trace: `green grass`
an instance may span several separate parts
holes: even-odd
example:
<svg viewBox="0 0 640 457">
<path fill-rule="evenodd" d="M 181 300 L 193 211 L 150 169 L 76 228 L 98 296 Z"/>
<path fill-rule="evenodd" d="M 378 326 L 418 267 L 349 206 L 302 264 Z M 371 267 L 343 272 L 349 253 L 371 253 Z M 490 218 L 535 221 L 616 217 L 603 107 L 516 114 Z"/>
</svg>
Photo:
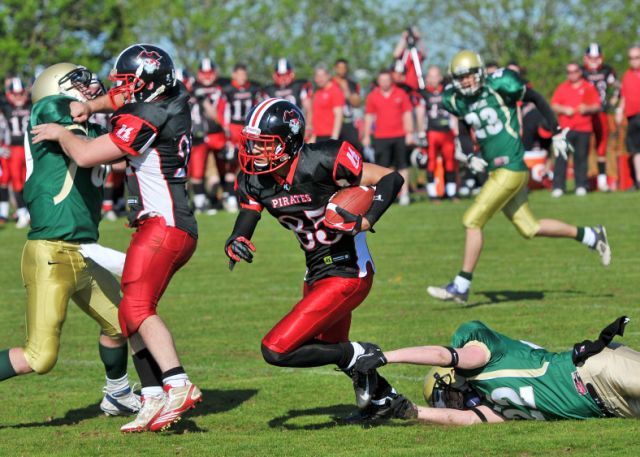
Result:
<svg viewBox="0 0 640 457">
<path fill-rule="evenodd" d="M 369 429 L 352 426 L 336 426 L 330 417 L 351 411 L 354 396 L 348 379 L 329 367 L 296 370 L 271 367 L 261 360 L 259 340 L 300 297 L 305 263 L 294 237 L 266 215 L 254 238 L 258 251 L 253 265 L 240 265 L 230 274 L 222 246 L 232 226 L 233 216 L 223 214 L 200 219 L 200 244 L 192 261 L 176 276 L 160 304 L 160 313 L 173 331 L 184 364 L 193 380 L 204 390 L 204 403 L 169 433 L 122 436 L 117 429 L 128 419 L 102 417 L 98 408 L 104 374 L 97 354 L 97 325 L 71 304 L 63 331 L 59 363 L 49 375 L 18 378 L 0 384 L 0 456 L 62 455 L 67 456 L 165 455 L 384 456 L 406 455 L 443 456 L 640 455 L 639 422 L 619 419 L 546 423 L 514 422 L 499 425 L 452 428 L 395 422 Z M 623 342 L 640 348 L 638 304 L 638 250 L 640 234 L 640 193 L 624 193 L 552 200 L 547 193 L 537 193 L 530 198 L 537 217 L 554 217 L 581 224 L 606 223 L 613 250 L 613 263 L 607 270 L 600 266 L 598 256 L 577 242 L 564 240 L 523 240 L 501 215 L 487 226 L 485 251 L 475 274 L 470 308 L 436 302 L 426 296 L 425 286 L 446 283 L 460 267 L 464 233 L 459 220 L 470 202 L 434 204 L 423 202 L 405 208 L 393 207 L 368 239 L 377 267 L 375 286 L 365 303 L 354 313 L 352 339 L 377 342 L 388 349 L 409 345 L 447 343 L 453 330 L 465 320 L 481 319 L 499 331 L 558 350 L 568 349 L 575 341 L 595 337 L 603 326 L 623 313 L 634 317 Z M 19 270 L 24 233 L 8 226 L 0 234 L 0 348 L 23 344 L 25 297 Z M 414 400 L 421 400 L 422 379 L 427 368 L 411 366 L 388 366 L 383 373 L 399 390 Z M 125 250 L 131 232 L 120 222 L 102 224 L 102 244 Z"/>
</svg>

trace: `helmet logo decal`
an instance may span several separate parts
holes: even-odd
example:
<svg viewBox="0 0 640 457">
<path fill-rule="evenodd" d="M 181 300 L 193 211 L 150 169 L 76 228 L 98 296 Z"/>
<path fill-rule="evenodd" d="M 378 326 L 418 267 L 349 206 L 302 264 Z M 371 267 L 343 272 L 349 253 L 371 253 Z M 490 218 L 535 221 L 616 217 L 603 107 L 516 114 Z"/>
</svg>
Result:
<svg viewBox="0 0 640 457">
<path fill-rule="evenodd" d="M 293 134 L 298 134 L 301 128 L 300 118 L 297 112 L 293 110 L 289 110 L 284 112 L 283 121 L 288 124 Z"/>
<path fill-rule="evenodd" d="M 149 73 L 153 73 L 160 69 L 160 61 L 163 57 L 155 51 L 147 51 L 145 50 L 140 53 L 137 58 L 141 66 L 145 72 Z"/>
</svg>

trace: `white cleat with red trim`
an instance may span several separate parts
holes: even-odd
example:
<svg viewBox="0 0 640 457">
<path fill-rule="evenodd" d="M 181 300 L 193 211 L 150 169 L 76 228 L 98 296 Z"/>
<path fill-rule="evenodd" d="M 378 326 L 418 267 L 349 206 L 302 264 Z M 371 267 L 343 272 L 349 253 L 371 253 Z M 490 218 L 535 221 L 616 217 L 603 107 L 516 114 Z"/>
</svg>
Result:
<svg viewBox="0 0 640 457">
<path fill-rule="evenodd" d="M 158 396 L 141 397 L 142 406 L 139 410 L 136 418 L 130 422 L 121 427 L 121 432 L 126 433 L 144 432 L 145 431 L 150 430 L 151 423 L 160 415 L 166 403 L 167 399 L 166 395 Z"/>
<path fill-rule="evenodd" d="M 202 394 L 199 388 L 188 380 L 184 386 L 174 387 L 167 385 L 163 386 L 167 395 L 164 407 L 161 412 L 150 424 L 149 430 L 154 431 L 159 431 L 168 429 L 172 424 L 178 422 L 181 418 L 182 414 L 189 409 L 194 408 L 197 403 L 202 401 Z"/>
</svg>

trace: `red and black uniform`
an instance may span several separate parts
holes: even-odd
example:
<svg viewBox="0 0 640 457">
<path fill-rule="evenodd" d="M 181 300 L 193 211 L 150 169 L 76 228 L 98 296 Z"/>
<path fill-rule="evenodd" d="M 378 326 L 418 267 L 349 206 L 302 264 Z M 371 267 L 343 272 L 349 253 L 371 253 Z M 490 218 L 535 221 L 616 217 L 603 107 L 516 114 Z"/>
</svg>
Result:
<svg viewBox="0 0 640 457">
<path fill-rule="evenodd" d="M 280 222 L 282 226 L 293 231 L 305 253 L 307 270 L 305 277 L 304 296 L 284 318 L 272 328 L 262 341 L 264 347 L 278 354 L 288 353 L 314 339 L 327 343 L 348 342 L 351 313 L 367 296 L 373 280 L 373 263 L 366 243 L 365 232 L 354 236 L 327 231 L 322 223 L 326 206 L 331 196 L 341 188 L 358 185 L 362 174 L 362 159 L 360 154 L 350 143 L 331 140 L 317 143 L 304 145 L 293 161 L 287 177 L 281 178 L 274 174 L 249 175 L 241 171 L 238 176 L 236 190 L 242 210 L 260 212 L 265 209 Z"/>
<path fill-rule="evenodd" d="M 429 182 L 433 182 L 433 178 L 436 166 L 436 160 L 437 154 L 441 154 L 445 171 L 445 182 L 455 182 L 455 178 L 456 164 L 454 156 L 455 149 L 454 140 L 454 134 L 450 126 L 450 113 L 444 109 L 442 101 L 443 85 L 437 87 L 427 86 L 423 93 L 426 103 L 427 134 L 428 146 L 428 155 L 427 170 Z"/>
<path fill-rule="evenodd" d="M 0 187 L 6 189 L 10 183 L 14 193 L 21 193 L 26 179 L 26 165 L 24 143 L 24 137 L 26 129 L 28 125 L 31 103 L 29 102 L 22 106 L 15 106 L 5 99 L 1 99 L 0 104 L 1 115 L 5 118 L 5 126 L 3 138 L 0 138 L 0 145 L 7 147 L 9 150 L 9 157 L 0 157 L 0 168 L 2 172 L 0 178 Z M 20 207 L 24 207 L 24 203 L 18 202 Z"/>
<path fill-rule="evenodd" d="M 263 92 L 264 98 L 282 98 L 294 104 L 302 109 L 303 101 L 311 96 L 312 86 L 310 82 L 306 80 L 296 80 L 284 87 L 276 84 L 269 84 L 263 88 Z"/>
<path fill-rule="evenodd" d="M 236 82 L 232 81 L 222 88 L 224 108 L 224 125 L 228 127 L 230 136 L 229 140 L 237 147 L 241 143 L 240 134 L 244 126 L 244 122 L 247 115 L 251 108 L 259 101 L 261 90 L 260 86 L 252 82 L 248 82 L 240 87 Z"/>
<path fill-rule="evenodd" d="M 188 93 L 182 83 L 178 82 L 173 94 L 166 98 L 150 103 L 129 103 L 115 111 L 111 119 L 112 130 L 109 135 L 112 140 L 121 150 L 126 151 L 128 199 L 130 225 L 138 230 L 133 234 L 127 254 L 122 279 L 123 298 L 119 308 L 120 322 L 124 335 L 134 334 L 146 318 L 154 314 L 158 302 L 174 273 L 188 261 L 196 247 L 197 225 L 191 209 L 186 188 L 187 174 L 186 170 L 191 146 L 191 118 Z"/>
<path fill-rule="evenodd" d="M 598 157 L 605 157 L 607 150 L 607 144 L 609 136 L 609 127 L 607 113 L 610 109 L 608 97 L 609 88 L 613 88 L 613 92 L 612 96 L 616 97 L 619 91 L 618 85 L 615 72 L 611 66 L 604 64 L 598 70 L 592 71 L 583 67 L 583 74 L 585 79 L 595 87 L 600 97 L 602 108 L 600 112 L 592 115 L 593 130 L 596 142 L 596 149 Z"/>
</svg>

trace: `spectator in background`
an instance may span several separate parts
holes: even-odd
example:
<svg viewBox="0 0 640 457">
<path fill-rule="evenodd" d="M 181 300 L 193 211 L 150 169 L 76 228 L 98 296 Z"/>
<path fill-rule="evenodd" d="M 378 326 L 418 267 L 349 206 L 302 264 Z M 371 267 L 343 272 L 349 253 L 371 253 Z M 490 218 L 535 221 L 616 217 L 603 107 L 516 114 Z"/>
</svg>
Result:
<svg viewBox="0 0 640 457">
<path fill-rule="evenodd" d="M 348 142 L 355 146 L 358 150 L 362 151 L 362 146 L 359 139 L 359 134 L 354 122 L 354 110 L 360 107 L 362 103 L 359 84 L 349 77 L 349 73 L 348 60 L 341 58 L 336 60 L 334 67 L 334 76 L 333 80 L 340 88 L 344 94 L 345 102 L 343 108 L 343 121 L 340 135 L 340 139 Z"/>
<path fill-rule="evenodd" d="M 629 68 L 625 73 L 622 80 L 620 104 L 616 111 L 616 122 L 621 125 L 624 115 L 628 122 L 626 138 L 626 146 L 628 151 L 633 157 L 633 165 L 635 172 L 635 179 L 636 189 L 640 189 L 640 44 L 635 44 L 628 50 Z"/>
<path fill-rule="evenodd" d="M 404 31 L 394 51 L 395 65 L 395 70 L 405 75 L 405 83 L 413 89 L 424 89 L 424 83 L 421 66 L 426 54 L 423 44 L 420 39 L 419 33 L 416 27 L 411 27 Z"/>
<path fill-rule="evenodd" d="M 345 103 L 345 96 L 338 83 L 333 80 L 325 64 L 320 63 L 316 67 L 314 73 L 314 81 L 315 85 L 312 97 L 311 108 L 313 132 L 309 142 L 315 142 L 339 138 L 343 123 L 343 111 Z"/>
<path fill-rule="evenodd" d="M 574 146 L 574 170 L 576 186 L 576 196 L 584 196 L 587 192 L 587 164 L 590 138 L 592 131 L 592 122 L 591 115 L 599 112 L 601 107 L 599 94 L 594 86 L 584 79 L 582 70 L 577 63 L 573 62 L 567 65 L 567 80 L 559 85 L 554 92 L 551 102 L 552 109 L 558 114 L 559 125 L 563 129 L 568 128 L 567 140 Z M 563 195 L 566 189 L 566 167 L 567 161 L 561 156 L 557 156 L 555 164 L 552 197 L 559 197 Z"/>
<path fill-rule="evenodd" d="M 408 156 L 407 145 L 413 142 L 413 126 L 412 107 L 409 97 L 406 92 L 393 83 L 391 73 L 387 70 L 382 70 L 379 74 L 377 80 L 377 87 L 371 91 L 366 100 L 364 133 L 362 142 L 365 147 L 371 146 L 372 142 L 371 137 L 374 124 L 373 140 L 376 162 L 379 166 L 393 168 L 399 172 L 405 180 L 399 195 L 399 203 L 404 206 L 410 203 L 408 187 Z"/>
</svg>

